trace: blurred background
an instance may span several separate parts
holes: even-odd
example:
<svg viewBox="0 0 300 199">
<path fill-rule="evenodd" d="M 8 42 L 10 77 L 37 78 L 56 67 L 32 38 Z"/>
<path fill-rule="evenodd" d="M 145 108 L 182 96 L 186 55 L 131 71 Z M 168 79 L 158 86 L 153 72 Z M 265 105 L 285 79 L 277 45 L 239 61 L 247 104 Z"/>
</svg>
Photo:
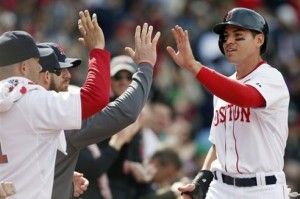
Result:
<svg viewBox="0 0 300 199">
<path fill-rule="evenodd" d="M 146 22 L 154 26 L 154 30 L 162 32 L 158 47 L 158 57 L 155 69 L 152 91 L 149 99 L 149 103 L 161 102 L 170 110 L 165 118 L 163 112 L 153 112 L 151 117 L 156 118 L 156 126 L 159 130 L 160 140 L 170 146 L 174 147 L 178 152 L 183 163 L 183 175 L 193 177 L 200 168 L 210 144 L 208 138 L 213 109 L 212 104 L 212 95 L 205 90 L 191 74 L 175 65 L 166 51 L 167 45 L 175 47 L 171 33 L 171 29 L 177 24 L 188 30 L 195 57 L 205 65 L 228 76 L 234 72 L 234 66 L 226 62 L 217 45 L 218 36 L 211 31 L 212 26 L 221 21 L 228 10 L 237 6 L 251 8 L 261 13 L 268 22 L 270 30 L 267 52 L 263 57 L 268 63 L 282 72 L 288 85 L 291 97 L 289 121 L 289 137 L 286 150 L 285 161 L 288 184 L 295 191 L 300 190 L 300 122 L 299 118 L 300 102 L 300 0 L 0 0 L 0 33 L 10 30 L 24 30 L 32 34 L 37 42 L 57 42 L 65 49 L 65 53 L 70 57 L 77 57 L 84 60 L 80 67 L 72 70 L 72 84 L 81 86 L 86 76 L 88 51 L 78 43 L 79 32 L 77 27 L 78 11 L 88 9 L 92 13 L 97 13 L 98 21 L 106 37 L 106 49 L 111 52 L 111 56 L 125 54 L 124 47 L 129 46 L 134 48 L 134 34 L 136 25 L 140 25 Z"/>
</svg>

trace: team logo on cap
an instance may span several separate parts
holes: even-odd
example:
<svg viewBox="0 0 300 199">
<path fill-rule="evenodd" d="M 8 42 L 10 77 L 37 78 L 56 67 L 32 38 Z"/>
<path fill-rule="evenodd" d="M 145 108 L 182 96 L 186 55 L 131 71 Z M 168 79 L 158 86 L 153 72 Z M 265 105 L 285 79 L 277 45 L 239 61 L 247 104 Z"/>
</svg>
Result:
<svg viewBox="0 0 300 199">
<path fill-rule="evenodd" d="M 63 48 L 59 45 L 57 43 L 56 47 L 60 52 L 61 55 L 65 55 Z"/>
<path fill-rule="evenodd" d="M 230 21 L 231 20 L 233 16 L 233 12 L 231 11 L 229 12 L 228 12 L 226 16 L 225 21 Z"/>
</svg>

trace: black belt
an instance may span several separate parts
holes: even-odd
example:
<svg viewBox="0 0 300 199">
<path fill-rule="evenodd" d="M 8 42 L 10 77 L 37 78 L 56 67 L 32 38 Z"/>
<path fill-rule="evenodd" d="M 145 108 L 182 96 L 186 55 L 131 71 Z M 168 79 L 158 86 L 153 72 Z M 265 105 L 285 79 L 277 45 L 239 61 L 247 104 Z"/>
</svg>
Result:
<svg viewBox="0 0 300 199">
<path fill-rule="evenodd" d="M 233 185 L 239 187 L 246 187 L 257 186 L 257 181 L 256 177 L 248 178 L 236 178 L 223 174 L 221 174 L 223 183 L 230 185 Z M 277 180 L 275 176 L 273 175 L 271 176 L 266 176 L 265 179 L 266 185 L 269 185 L 276 184 Z M 216 173 L 216 171 L 214 171 L 214 177 L 217 181 L 218 179 Z"/>
</svg>

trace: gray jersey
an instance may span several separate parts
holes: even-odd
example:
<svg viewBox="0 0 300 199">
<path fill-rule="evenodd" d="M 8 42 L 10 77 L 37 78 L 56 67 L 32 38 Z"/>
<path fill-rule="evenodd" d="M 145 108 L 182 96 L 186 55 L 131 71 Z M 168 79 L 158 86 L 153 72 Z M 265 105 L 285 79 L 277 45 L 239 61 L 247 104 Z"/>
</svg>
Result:
<svg viewBox="0 0 300 199">
<path fill-rule="evenodd" d="M 79 130 L 73 130 L 65 131 L 65 134 L 67 142 L 67 151 L 68 155 L 66 156 L 62 153 L 58 151 L 57 154 L 55 166 L 55 175 L 52 195 L 52 199 L 67 199 L 73 197 L 72 184 L 73 174 L 77 161 L 80 150 L 81 149 L 89 145 L 102 141 L 107 138 L 118 132 L 135 121 L 137 118 L 148 98 L 152 82 L 153 67 L 148 64 L 144 63 L 139 65 L 137 72 L 133 76 L 132 82 L 126 91 L 114 101 L 108 104 L 104 109 L 93 116 L 82 122 L 82 128 Z"/>
</svg>

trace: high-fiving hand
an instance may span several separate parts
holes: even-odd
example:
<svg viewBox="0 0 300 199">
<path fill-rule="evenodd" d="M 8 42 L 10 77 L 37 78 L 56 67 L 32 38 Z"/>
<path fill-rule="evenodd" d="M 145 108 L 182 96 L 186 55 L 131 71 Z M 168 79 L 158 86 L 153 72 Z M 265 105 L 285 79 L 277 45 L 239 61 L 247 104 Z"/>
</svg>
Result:
<svg viewBox="0 0 300 199">
<path fill-rule="evenodd" d="M 152 39 L 153 26 L 148 26 L 148 24 L 144 23 L 141 31 L 141 26 L 138 25 L 136 28 L 135 37 L 135 50 L 129 47 L 126 47 L 125 49 L 135 62 L 137 64 L 144 62 L 150 63 L 153 67 L 155 65 L 157 58 L 157 51 L 156 47 L 160 36 L 160 32 L 157 32 L 154 37 L 152 41 L 151 39 Z"/>
<path fill-rule="evenodd" d="M 82 37 L 78 39 L 80 43 L 84 46 L 90 51 L 95 48 L 104 49 L 105 45 L 105 40 L 104 35 L 102 30 L 98 24 L 97 19 L 97 15 L 94 13 L 91 19 L 90 14 L 88 10 L 84 10 L 86 11 L 80 11 L 79 14 L 80 18 L 78 21 L 78 28 L 82 36 Z"/>
<path fill-rule="evenodd" d="M 187 30 L 184 31 L 180 26 L 176 25 L 175 28 L 172 29 L 172 33 L 177 45 L 177 53 L 172 47 L 168 46 L 167 49 L 168 53 L 169 53 L 175 62 L 175 63 L 181 67 L 185 68 L 194 74 L 198 73 L 202 66 L 199 62 L 196 61 L 193 55 L 189 39 L 188 32 Z"/>
</svg>

